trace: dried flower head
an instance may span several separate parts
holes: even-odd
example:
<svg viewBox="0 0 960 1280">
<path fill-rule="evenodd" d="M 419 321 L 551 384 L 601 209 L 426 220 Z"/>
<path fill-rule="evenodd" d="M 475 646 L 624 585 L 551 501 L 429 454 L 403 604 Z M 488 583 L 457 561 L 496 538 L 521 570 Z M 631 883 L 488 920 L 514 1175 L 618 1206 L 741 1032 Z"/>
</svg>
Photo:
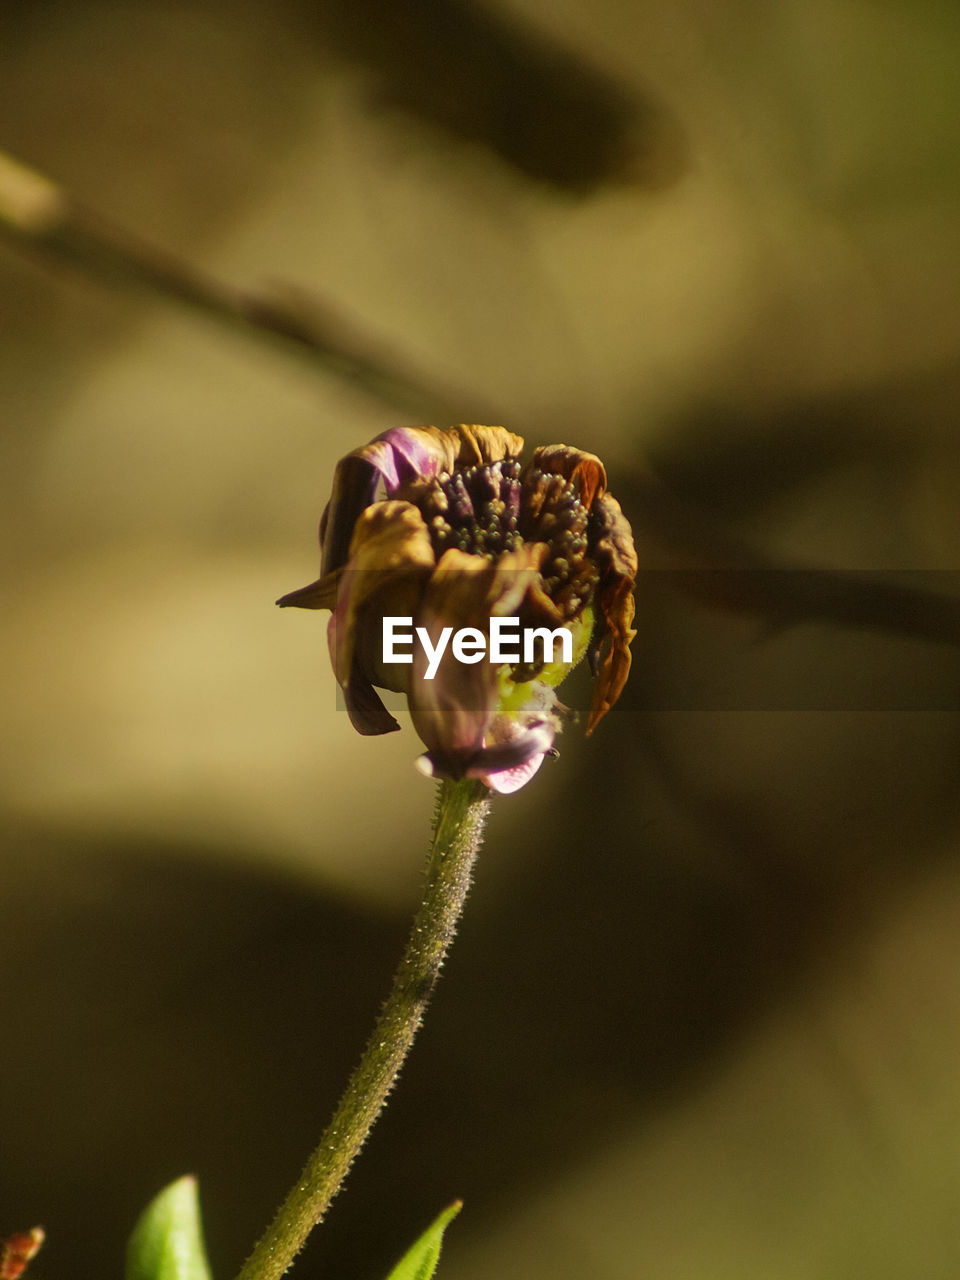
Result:
<svg viewBox="0 0 960 1280">
<path fill-rule="evenodd" d="M 560 444 L 537 449 L 525 467 L 519 462 L 524 440 L 498 426 L 461 426 L 445 430 L 429 427 L 392 429 L 340 460 L 320 527 L 321 578 L 279 599 L 278 605 L 332 610 L 328 633 L 331 660 L 353 724 L 363 734 L 381 734 L 400 728 L 375 691 L 379 688 L 405 693 L 415 727 L 427 749 L 420 768 L 433 775 L 480 778 L 496 791 L 515 791 L 535 773 L 568 714 L 553 691 L 575 662 L 586 654 L 597 681 L 585 731 L 589 734 L 618 698 L 629 673 L 637 559 L 629 524 L 606 487 L 606 471 L 597 456 Z M 489 639 L 493 618 L 517 617 L 522 629 L 567 627 L 573 638 L 572 663 L 554 662 L 543 648 L 507 665 L 459 657 L 444 641 L 453 629 L 469 628 Z M 408 616 L 435 655 L 431 674 L 424 645 L 403 661 L 384 661 L 383 619 Z"/>
</svg>

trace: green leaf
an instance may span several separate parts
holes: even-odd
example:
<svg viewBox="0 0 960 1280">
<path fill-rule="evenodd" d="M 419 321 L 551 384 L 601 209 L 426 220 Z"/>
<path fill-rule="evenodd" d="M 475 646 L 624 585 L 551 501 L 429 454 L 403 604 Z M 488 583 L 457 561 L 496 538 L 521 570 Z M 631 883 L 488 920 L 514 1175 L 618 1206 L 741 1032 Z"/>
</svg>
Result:
<svg viewBox="0 0 960 1280">
<path fill-rule="evenodd" d="M 125 1280 L 212 1280 L 203 1242 L 195 1178 L 188 1175 L 169 1185 L 148 1206 L 138 1221 L 128 1244 Z"/>
<path fill-rule="evenodd" d="M 429 1280 L 434 1274 L 439 1258 L 443 1234 L 448 1224 L 459 1212 L 462 1207 L 462 1201 L 456 1201 L 441 1213 L 400 1260 L 389 1274 L 386 1280 Z"/>
</svg>

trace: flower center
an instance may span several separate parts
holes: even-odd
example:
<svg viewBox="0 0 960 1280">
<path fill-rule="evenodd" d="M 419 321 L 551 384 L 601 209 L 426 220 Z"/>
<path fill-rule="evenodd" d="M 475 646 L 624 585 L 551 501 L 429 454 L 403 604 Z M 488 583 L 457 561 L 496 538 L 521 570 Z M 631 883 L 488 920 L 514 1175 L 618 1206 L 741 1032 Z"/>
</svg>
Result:
<svg viewBox="0 0 960 1280">
<path fill-rule="evenodd" d="M 437 559 L 452 548 L 493 560 L 525 543 L 546 543 L 549 552 L 541 568 L 542 588 L 557 610 L 563 623 L 578 617 L 591 601 L 599 574 L 589 555 L 590 517 L 576 486 L 564 477 L 529 466 L 524 472 L 514 459 L 438 475 L 418 485 L 411 497 L 424 517 Z M 532 626 L 544 620 L 528 619 Z"/>
<path fill-rule="evenodd" d="M 517 549 L 523 540 L 520 524 L 521 498 L 520 465 L 517 461 L 505 461 L 483 466 L 477 466 L 450 474 L 443 473 L 427 481 L 423 489 L 414 499 L 424 517 L 437 558 L 452 548 L 494 560 L 505 552 Z"/>
</svg>

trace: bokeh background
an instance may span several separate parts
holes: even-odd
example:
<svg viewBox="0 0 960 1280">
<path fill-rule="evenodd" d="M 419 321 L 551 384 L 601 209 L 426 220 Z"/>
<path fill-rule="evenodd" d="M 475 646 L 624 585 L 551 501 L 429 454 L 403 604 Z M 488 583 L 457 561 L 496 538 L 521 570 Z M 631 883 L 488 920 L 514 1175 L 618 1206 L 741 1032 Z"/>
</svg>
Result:
<svg viewBox="0 0 960 1280">
<path fill-rule="evenodd" d="M 393 354 L 420 389 L 421 409 L 148 292 L 0 239 L 2 873 L 0 877 L 0 1232 L 46 1225 L 36 1277 L 120 1275 L 124 1237 L 149 1196 L 181 1172 L 197 1173 L 216 1275 L 233 1274 L 323 1126 L 386 989 L 418 890 L 433 790 L 413 769 L 414 735 L 361 740 L 338 709 L 319 616 L 274 610 L 276 596 L 316 576 L 315 528 L 338 456 L 398 422 L 499 420 L 534 443 L 562 440 L 603 454 L 615 493 L 639 525 L 649 469 L 714 529 L 787 563 L 862 571 L 955 592 L 960 540 L 960 12 L 945 0 L 594 0 L 211 0 L 210 4 L 10 1 L 0 17 L 0 145 L 127 232 L 232 283 L 335 312 L 359 348 Z M 452 1280 L 700 1280 L 953 1280 L 960 1272 L 960 903 L 957 648 L 815 622 L 784 628 L 683 595 L 653 573 L 640 578 L 634 672 L 626 699 L 587 743 L 575 728 L 533 785 L 497 804 L 467 916 L 426 1027 L 389 1110 L 296 1274 L 378 1280 L 424 1224 L 456 1195 L 466 1200 L 439 1272 Z"/>
</svg>

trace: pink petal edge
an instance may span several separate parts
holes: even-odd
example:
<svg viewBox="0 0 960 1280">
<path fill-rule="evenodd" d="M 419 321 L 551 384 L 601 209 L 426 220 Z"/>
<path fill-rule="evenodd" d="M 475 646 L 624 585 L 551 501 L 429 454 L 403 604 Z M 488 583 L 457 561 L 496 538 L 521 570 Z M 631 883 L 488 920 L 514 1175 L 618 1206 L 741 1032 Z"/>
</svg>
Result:
<svg viewBox="0 0 960 1280">
<path fill-rule="evenodd" d="M 522 788 L 534 775 L 540 767 L 545 757 L 545 753 L 539 753 L 520 764 L 494 773 L 478 772 L 477 776 L 493 791 L 500 794 L 511 794 Z"/>
</svg>

